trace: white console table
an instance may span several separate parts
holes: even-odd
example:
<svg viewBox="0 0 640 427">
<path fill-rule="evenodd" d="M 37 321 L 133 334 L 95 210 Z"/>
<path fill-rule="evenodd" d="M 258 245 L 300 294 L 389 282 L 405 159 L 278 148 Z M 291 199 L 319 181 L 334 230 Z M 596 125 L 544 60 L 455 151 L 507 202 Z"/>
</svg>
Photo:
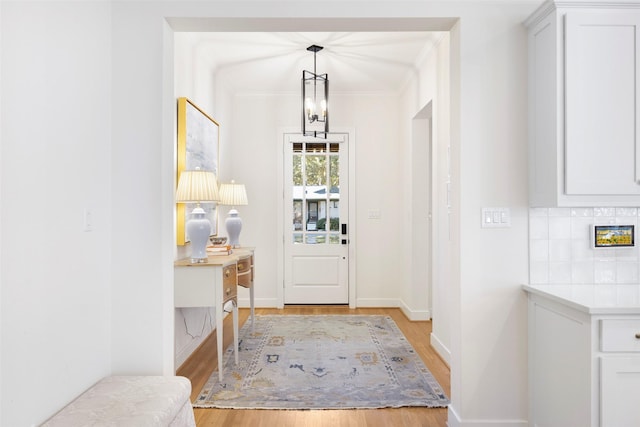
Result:
<svg viewBox="0 0 640 427">
<path fill-rule="evenodd" d="M 254 313 L 253 266 L 253 248 L 242 248 L 234 249 L 231 255 L 209 255 L 207 263 L 191 263 L 189 259 L 182 259 L 174 262 L 174 304 L 175 308 L 188 307 L 215 307 L 215 315 L 217 334 L 217 347 L 219 379 L 222 380 L 223 372 L 223 319 L 224 307 L 227 302 L 232 302 L 235 362 L 238 363 L 238 324 L 237 285 L 250 288 L 250 296 L 251 318 L 253 324 Z"/>
</svg>

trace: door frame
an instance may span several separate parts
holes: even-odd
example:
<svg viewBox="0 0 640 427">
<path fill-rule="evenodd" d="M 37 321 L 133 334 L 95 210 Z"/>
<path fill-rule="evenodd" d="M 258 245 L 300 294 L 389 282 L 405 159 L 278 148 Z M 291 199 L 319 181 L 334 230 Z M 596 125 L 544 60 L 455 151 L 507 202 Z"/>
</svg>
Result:
<svg viewBox="0 0 640 427">
<path fill-rule="evenodd" d="M 426 270 L 424 278 L 427 282 L 426 305 L 423 310 L 418 307 L 411 307 L 415 312 L 416 320 L 433 320 L 434 308 L 434 300 L 435 274 L 440 267 L 435 261 L 435 257 L 439 248 L 435 229 L 438 219 L 438 214 L 435 199 L 437 192 L 437 165 L 435 157 L 433 118 L 433 101 L 429 100 L 415 115 L 411 121 L 411 167 L 412 199 L 410 206 L 412 217 L 412 228 L 427 232 L 427 236 L 412 234 L 410 264 L 411 277 L 410 286 L 415 287 L 420 283 L 420 271 L 416 270 L 416 266 L 424 262 L 423 255 L 426 255 Z M 428 165 L 427 173 L 423 176 L 418 176 L 418 167 L 420 163 Z M 416 242 L 424 242 L 426 239 L 426 253 L 420 253 L 416 248 Z M 426 205 L 427 213 L 427 218 L 420 209 L 416 208 L 416 204 L 421 205 Z M 420 186 L 419 178 L 426 178 L 427 182 L 425 187 Z M 416 158 L 415 153 L 418 149 L 420 155 L 425 157 Z M 426 219 L 426 226 L 420 224 Z"/>
<path fill-rule="evenodd" d="M 355 130 L 351 128 L 336 128 L 331 134 L 348 134 L 348 189 L 349 193 L 348 210 L 348 236 L 349 240 L 348 249 L 349 260 L 348 264 L 349 308 L 356 308 L 357 283 L 356 278 L 356 228 L 355 177 Z M 277 234 L 278 238 L 277 247 L 277 308 L 284 308 L 284 241 L 285 237 L 284 226 L 284 205 L 285 201 L 284 194 L 284 172 L 285 138 L 287 134 L 301 134 L 300 128 L 278 128 L 277 135 L 277 176 L 276 197 L 278 201 L 277 206 Z"/>
</svg>

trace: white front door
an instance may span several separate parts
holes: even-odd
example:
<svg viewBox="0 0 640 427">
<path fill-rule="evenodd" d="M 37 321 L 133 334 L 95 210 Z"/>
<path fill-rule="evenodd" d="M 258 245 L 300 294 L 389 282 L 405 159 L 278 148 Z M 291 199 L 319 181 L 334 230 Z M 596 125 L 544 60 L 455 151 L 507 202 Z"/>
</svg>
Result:
<svg viewBox="0 0 640 427">
<path fill-rule="evenodd" d="M 304 137 L 299 134 L 285 134 L 284 149 L 284 304 L 348 304 L 349 300 L 348 206 L 348 134 L 330 134 L 327 139 Z"/>
</svg>

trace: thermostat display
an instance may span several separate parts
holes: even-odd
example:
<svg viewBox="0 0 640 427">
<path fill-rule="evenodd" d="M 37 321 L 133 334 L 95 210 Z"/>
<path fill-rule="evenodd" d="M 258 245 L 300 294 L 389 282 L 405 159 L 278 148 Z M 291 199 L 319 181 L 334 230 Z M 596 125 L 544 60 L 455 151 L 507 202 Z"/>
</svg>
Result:
<svg viewBox="0 0 640 427">
<path fill-rule="evenodd" d="M 634 231 L 634 225 L 593 225 L 593 237 L 594 247 L 598 248 L 607 247 L 631 247 L 635 246 Z"/>
</svg>

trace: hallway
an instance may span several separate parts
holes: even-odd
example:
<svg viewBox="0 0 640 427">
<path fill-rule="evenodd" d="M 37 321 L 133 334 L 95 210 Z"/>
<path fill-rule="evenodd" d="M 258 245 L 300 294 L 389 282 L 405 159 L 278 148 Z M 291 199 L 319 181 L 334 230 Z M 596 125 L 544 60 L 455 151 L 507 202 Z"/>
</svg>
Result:
<svg viewBox="0 0 640 427">
<path fill-rule="evenodd" d="M 415 407 L 408 408 L 353 410 L 245 410 L 213 409 L 195 409 L 196 425 L 205 427 L 220 426 L 276 426 L 280 427 L 363 426 L 412 426 L 447 427 L 447 408 L 425 408 Z M 349 314 L 388 315 L 393 319 L 447 394 L 450 395 L 450 383 L 449 368 L 430 346 L 429 341 L 432 326 L 431 322 L 410 322 L 398 308 L 361 308 L 352 310 L 345 306 L 311 306 L 286 306 L 284 310 L 260 308 L 256 309 L 256 315 L 279 314 L 288 315 Z M 192 400 L 196 397 L 217 364 L 215 345 L 215 334 L 212 334 L 185 364 L 177 371 L 177 375 L 187 376 L 192 382 Z M 224 327 L 225 348 L 232 342 L 232 327 L 231 316 L 226 317 Z M 240 326 L 249 318 L 249 309 L 239 309 Z M 212 356 L 202 357 L 208 354 Z"/>
</svg>

